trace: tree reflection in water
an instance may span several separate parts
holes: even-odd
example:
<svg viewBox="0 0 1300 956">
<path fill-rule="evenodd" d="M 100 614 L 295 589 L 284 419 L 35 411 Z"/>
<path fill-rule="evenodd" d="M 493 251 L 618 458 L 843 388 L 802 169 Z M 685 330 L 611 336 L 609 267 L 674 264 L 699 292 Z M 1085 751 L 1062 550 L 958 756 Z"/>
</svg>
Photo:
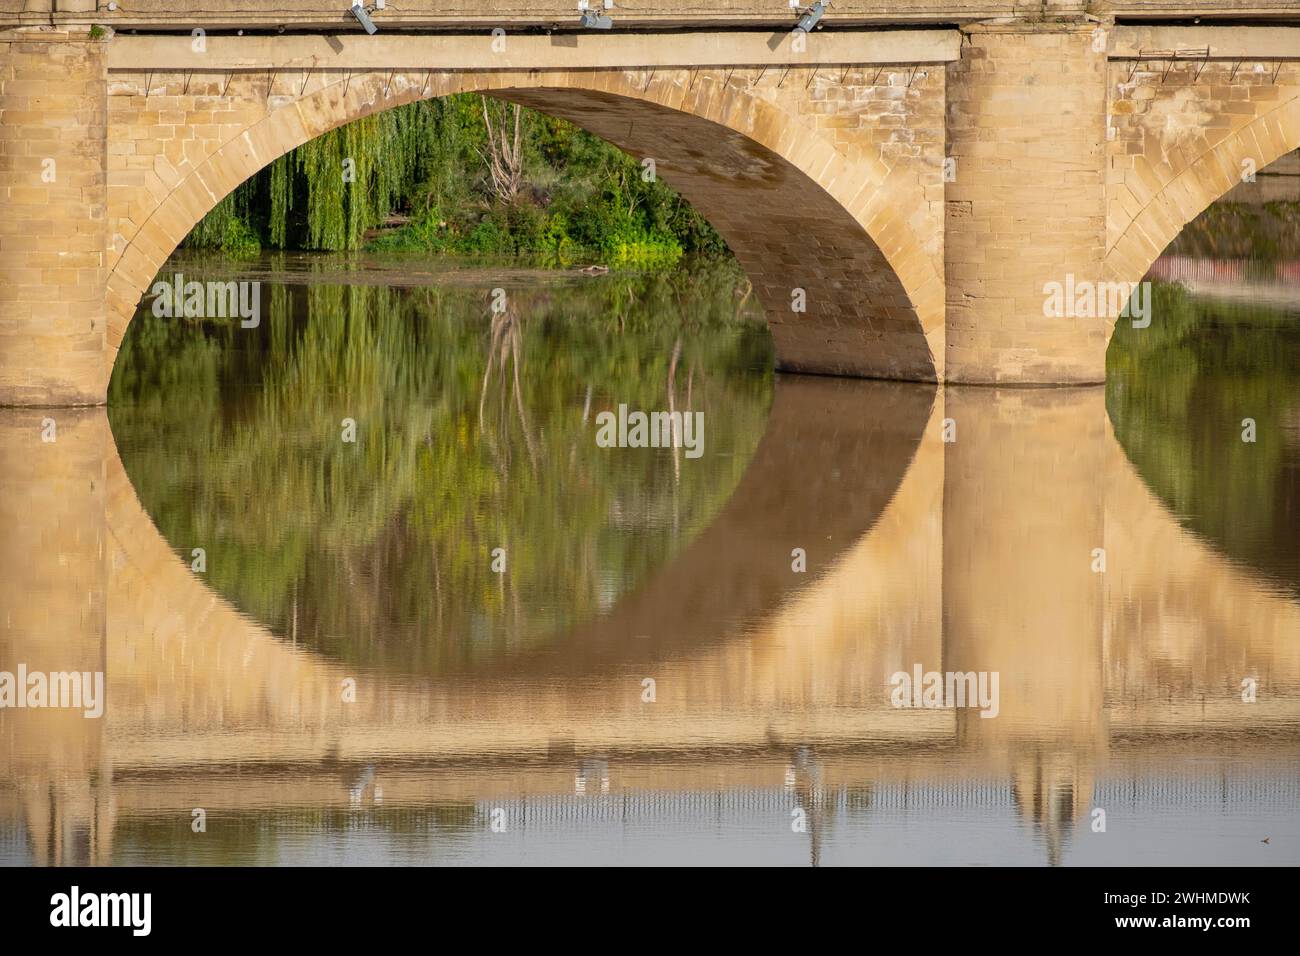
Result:
<svg viewBox="0 0 1300 956">
<path fill-rule="evenodd" d="M 142 501 L 168 541 L 183 554 L 206 548 L 209 584 L 247 613 L 292 641 L 356 663 L 426 674 L 536 644 L 606 608 L 707 526 L 735 487 L 763 432 L 771 390 L 771 346 L 767 331 L 741 292 L 744 282 L 733 266 L 714 265 L 657 274 L 545 282 L 513 274 L 410 289 L 314 280 L 310 274 L 266 289 L 267 312 L 258 330 L 222 323 L 191 325 L 142 314 L 133 322 L 113 377 L 109 411 L 121 456 Z M 699 461 L 683 462 L 669 449 L 600 449 L 594 440 L 594 415 L 621 402 L 644 408 L 688 406 L 710 416 L 709 444 Z M 507 555 L 509 574 L 493 574 L 490 553 L 499 546 Z M 344 417 L 358 422 L 357 443 L 339 440 Z"/>
</svg>

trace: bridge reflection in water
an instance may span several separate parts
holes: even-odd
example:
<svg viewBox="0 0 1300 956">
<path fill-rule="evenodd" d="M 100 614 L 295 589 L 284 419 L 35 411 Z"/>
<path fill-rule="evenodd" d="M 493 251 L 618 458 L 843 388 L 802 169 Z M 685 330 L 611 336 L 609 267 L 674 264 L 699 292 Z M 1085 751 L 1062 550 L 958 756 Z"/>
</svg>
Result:
<svg viewBox="0 0 1300 956">
<path fill-rule="evenodd" d="M 212 593 L 154 528 L 121 466 L 103 410 L 58 410 L 58 442 L 41 443 L 41 410 L 0 411 L 0 606 L 0 669 L 20 660 L 31 670 L 105 670 L 109 703 L 101 721 L 63 710 L 0 710 L 0 859 L 38 862 L 270 862 L 492 859 L 688 859 L 692 846 L 730 847 L 736 860 L 896 862 L 1184 862 L 1180 848 L 1196 842 L 1200 862 L 1297 863 L 1296 833 L 1257 832 L 1300 809 L 1300 605 L 1182 528 L 1136 474 L 1111 433 L 1101 389 L 994 390 L 794 378 L 778 381 L 769 428 L 742 483 L 713 526 L 640 590 L 557 647 L 434 680 L 361 672 L 281 640 Z M 975 709 L 894 709 L 888 677 L 917 663 L 927 670 L 999 672 L 999 716 L 983 720 Z M 790 572 L 791 549 L 807 550 L 808 574 Z M 207 811 L 207 834 L 191 832 L 192 809 Z M 357 702 L 341 701 L 341 681 L 357 678 Z M 1258 701 L 1242 702 L 1242 680 L 1258 681 Z M 642 702 L 645 677 L 656 680 L 656 702 Z M 1106 833 L 1092 832 L 1094 810 L 1106 811 Z M 1094 548 L 1105 548 L 1106 572 L 1094 573 Z M 956 442 L 943 442 L 944 418 L 956 422 Z"/>
</svg>

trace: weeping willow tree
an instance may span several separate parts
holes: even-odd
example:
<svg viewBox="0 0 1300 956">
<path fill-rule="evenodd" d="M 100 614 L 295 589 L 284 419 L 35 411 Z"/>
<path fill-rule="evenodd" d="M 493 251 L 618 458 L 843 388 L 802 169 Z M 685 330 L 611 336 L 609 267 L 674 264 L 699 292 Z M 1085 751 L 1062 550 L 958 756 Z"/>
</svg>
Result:
<svg viewBox="0 0 1300 956">
<path fill-rule="evenodd" d="M 562 262 L 589 251 L 609 262 L 674 260 L 685 252 L 726 256 L 726 246 L 709 224 L 662 181 L 643 178 L 638 160 L 565 121 L 515 106 L 496 109 L 478 94 L 460 94 L 379 112 L 335 129 L 280 157 L 223 200 L 191 233 L 187 247 L 238 253 L 263 247 L 331 251 L 357 250 L 369 242 L 382 249 L 471 255 L 534 254 Z"/>
<path fill-rule="evenodd" d="M 305 240 L 300 243 L 305 248 L 329 250 L 353 250 L 359 248 L 364 233 L 405 201 L 414 184 L 423 179 L 421 165 L 429 155 L 420 147 L 434 135 L 434 111 L 422 102 L 411 109 L 391 110 L 368 116 L 318 137 L 274 163 L 270 176 L 272 241 L 282 247 L 288 240 L 289 217 L 298 203 L 305 213 Z"/>
<path fill-rule="evenodd" d="M 359 249 L 366 231 L 406 204 L 430 176 L 429 166 L 438 159 L 438 151 L 427 148 L 442 137 L 441 102 L 431 101 L 373 114 L 328 132 L 283 155 L 223 199 L 194 229 L 185 242 L 188 247 L 239 252 L 265 244 L 273 247 L 337 251 Z"/>
<path fill-rule="evenodd" d="M 256 206 L 256 181 L 250 179 L 242 184 L 224 198 L 197 224 L 184 244 L 190 247 L 202 249 L 219 249 L 234 254 L 256 253 L 261 247 L 261 241 L 257 233 L 249 224 Z"/>
</svg>

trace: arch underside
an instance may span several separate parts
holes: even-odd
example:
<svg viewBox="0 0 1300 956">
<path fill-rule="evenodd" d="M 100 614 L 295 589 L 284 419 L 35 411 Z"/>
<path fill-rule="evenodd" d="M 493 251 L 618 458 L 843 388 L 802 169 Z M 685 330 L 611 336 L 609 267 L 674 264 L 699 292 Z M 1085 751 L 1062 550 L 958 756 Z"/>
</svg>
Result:
<svg viewBox="0 0 1300 956">
<path fill-rule="evenodd" d="M 780 369 L 881 378 L 935 380 L 929 346 L 904 288 L 881 251 L 862 226 L 828 192 L 785 159 L 738 132 L 682 112 L 599 92 L 549 90 L 501 90 L 494 95 L 569 121 L 639 157 L 654 157 L 657 171 L 720 232 L 753 283 L 772 330 Z M 796 289 L 802 289 L 806 312 L 794 312 Z"/>
<path fill-rule="evenodd" d="M 719 230 L 751 280 L 774 336 L 778 368 L 792 371 L 933 382 L 941 375 L 943 319 L 929 301 L 942 301 L 942 282 L 907 231 L 888 225 L 889 256 L 865 225 L 890 196 L 884 181 L 888 171 L 867 157 L 850 158 L 820 139 L 812 128 L 789 128 L 800 121 L 732 85 L 688 101 L 681 78 L 665 78 L 638 89 L 623 75 L 567 74 L 564 85 L 551 85 L 549 76 L 528 76 L 536 85 L 512 85 L 513 77 L 468 74 L 447 77 L 427 92 L 416 87 L 389 90 L 393 78 L 372 74 L 330 84 L 297 102 L 271 108 L 263 118 L 184 171 L 129 238 L 110 275 L 109 347 L 113 357 L 140 298 L 187 231 L 227 193 L 280 155 L 322 133 L 382 109 L 457 92 L 478 90 L 570 121 L 639 158 L 654 157 L 657 172 Z M 750 129 L 752 137 L 724 122 Z"/>
</svg>

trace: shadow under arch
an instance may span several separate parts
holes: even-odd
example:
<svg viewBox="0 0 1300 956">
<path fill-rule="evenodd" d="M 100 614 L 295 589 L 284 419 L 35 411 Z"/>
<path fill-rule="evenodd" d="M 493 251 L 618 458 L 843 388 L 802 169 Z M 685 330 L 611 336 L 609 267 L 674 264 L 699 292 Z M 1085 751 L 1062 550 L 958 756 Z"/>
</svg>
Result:
<svg viewBox="0 0 1300 956">
<path fill-rule="evenodd" d="M 778 366 L 786 370 L 932 382 L 943 378 L 944 286 L 935 261 L 913 225 L 927 210 L 918 186 L 894 175 L 874 155 L 841 149 L 790 109 L 761 97 L 728 72 L 671 70 L 648 75 L 625 71 L 383 74 L 321 78 L 321 84 L 290 103 L 276 105 L 214 151 L 158 182 L 163 195 L 148 197 L 151 207 L 133 214 L 108 278 L 107 378 L 137 304 L 164 263 L 202 216 L 240 183 L 288 151 L 340 125 L 395 106 L 459 92 L 483 91 L 570 120 L 633 154 L 656 157 L 657 170 L 719 230 L 754 283 L 776 342 Z M 792 309 L 793 290 L 804 289 L 805 312 Z"/>
<path fill-rule="evenodd" d="M 778 379 L 765 433 L 739 485 L 706 530 L 641 588 L 624 598 L 613 610 L 543 651 L 509 657 L 489 668 L 490 673 L 534 676 L 593 673 L 682 655 L 740 635 L 818 581 L 844 553 L 867 535 L 893 498 L 918 451 L 938 390 L 924 385 L 797 376 Z M 793 550 L 805 551 L 807 572 L 793 571 Z"/>
</svg>

